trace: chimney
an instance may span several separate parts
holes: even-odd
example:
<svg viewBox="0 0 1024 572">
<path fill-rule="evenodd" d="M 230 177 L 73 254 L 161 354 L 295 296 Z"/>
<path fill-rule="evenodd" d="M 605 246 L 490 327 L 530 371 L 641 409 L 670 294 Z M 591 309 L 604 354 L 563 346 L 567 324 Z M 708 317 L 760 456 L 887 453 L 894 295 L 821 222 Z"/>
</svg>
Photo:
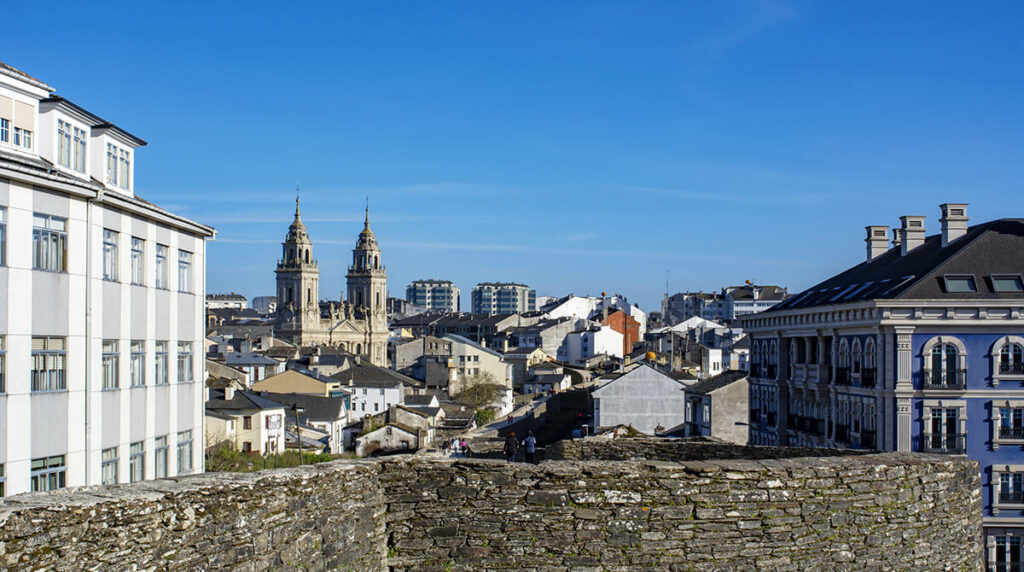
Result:
<svg viewBox="0 0 1024 572">
<path fill-rule="evenodd" d="M 224 388 L 224 397 L 225 401 L 229 401 L 233 399 L 235 393 L 235 389 L 233 385 L 229 384 Z"/>
<path fill-rule="evenodd" d="M 869 262 L 888 251 L 888 240 L 889 226 L 865 226 L 867 236 L 865 240 L 866 244 L 867 261 Z"/>
<path fill-rule="evenodd" d="M 892 232 L 892 239 L 891 243 L 893 248 L 899 247 L 901 244 L 900 233 L 900 229 L 894 227 L 891 232 Z"/>
<path fill-rule="evenodd" d="M 901 256 L 905 255 L 923 244 L 925 240 L 925 228 L 924 224 L 925 216 L 913 215 L 900 216 L 901 226 L 900 232 L 901 246 Z"/>
<path fill-rule="evenodd" d="M 967 203 L 945 203 L 939 206 L 943 215 L 940 220 L 941 226 L 941 244 L 944 249 L 950 243 L 965 235 L 968 229 L 967 221 L 969 220 L 966 214 Z"/>
</svg>

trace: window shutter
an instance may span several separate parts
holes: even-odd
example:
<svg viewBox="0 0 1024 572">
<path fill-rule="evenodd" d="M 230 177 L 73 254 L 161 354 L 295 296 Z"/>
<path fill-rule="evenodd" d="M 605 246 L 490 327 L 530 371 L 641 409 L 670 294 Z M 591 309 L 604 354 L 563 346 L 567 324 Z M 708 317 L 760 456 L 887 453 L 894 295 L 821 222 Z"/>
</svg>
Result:
<svg viewBox="0 0 1024 572">
<path fill-rule="evenodd" d="M 15 102 L 15 115 L 13 119 L 14 126 L 31 131 L 35 131 L 35 106 L 21 102 Z"/>
<path fill-rule="evenodd" d="M 10 120 L 13 120 L 13 101 L 11 98 L 0 96 L 0 117 Z"/>
</svg>

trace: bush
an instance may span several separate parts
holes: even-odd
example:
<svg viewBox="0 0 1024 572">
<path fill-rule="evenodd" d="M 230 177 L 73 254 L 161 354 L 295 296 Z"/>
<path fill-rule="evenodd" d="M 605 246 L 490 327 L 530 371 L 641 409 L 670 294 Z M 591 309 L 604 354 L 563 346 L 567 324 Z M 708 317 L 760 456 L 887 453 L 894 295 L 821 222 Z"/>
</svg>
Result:
<svg viewBox="0 0 1024 572">
<path fill-rule="evenodd" d="M 474 415 L 477 426 L 481 427 L 490 423 L 496 418 L 496 414 L 494 410 L 487 408 L 482 408 L 475 411 Z"/>
</svg>

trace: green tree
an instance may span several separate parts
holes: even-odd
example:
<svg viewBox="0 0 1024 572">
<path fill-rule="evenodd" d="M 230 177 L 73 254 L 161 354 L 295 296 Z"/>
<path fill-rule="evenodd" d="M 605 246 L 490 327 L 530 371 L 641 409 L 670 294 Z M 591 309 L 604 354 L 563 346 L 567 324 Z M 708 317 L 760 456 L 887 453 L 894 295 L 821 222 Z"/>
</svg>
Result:
<svg viewBox="0 0 1024 572">
<path fill-rule="evenodd" d="M 487 372 L 477 374 L 465 377 L 461 384 L 461 391 L 453 396 L 456 402 L 473 409 L 480 409 L 489 407 L 500 402 L 506 390 L 504 386 L 497 382 L 493 375 Z"/>
</svg>

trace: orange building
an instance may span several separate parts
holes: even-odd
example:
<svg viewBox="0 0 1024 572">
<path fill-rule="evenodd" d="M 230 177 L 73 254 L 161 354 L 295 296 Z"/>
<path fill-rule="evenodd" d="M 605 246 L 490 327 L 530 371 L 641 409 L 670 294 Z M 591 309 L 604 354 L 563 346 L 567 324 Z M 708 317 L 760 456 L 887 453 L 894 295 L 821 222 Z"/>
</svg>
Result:
<svg viewBox="0 0 1024 572">
<path fill-rule="evenodd" d="M 620 310 L 616 310 L 606 316 L 601 320 L 601 324 L 610 326 L 615 331 L 623 335 L 623 356 L 628 356 L 632 351 L 634 344 L 640 341 L 640 323 L 631 316 Z"/>
</svg>

